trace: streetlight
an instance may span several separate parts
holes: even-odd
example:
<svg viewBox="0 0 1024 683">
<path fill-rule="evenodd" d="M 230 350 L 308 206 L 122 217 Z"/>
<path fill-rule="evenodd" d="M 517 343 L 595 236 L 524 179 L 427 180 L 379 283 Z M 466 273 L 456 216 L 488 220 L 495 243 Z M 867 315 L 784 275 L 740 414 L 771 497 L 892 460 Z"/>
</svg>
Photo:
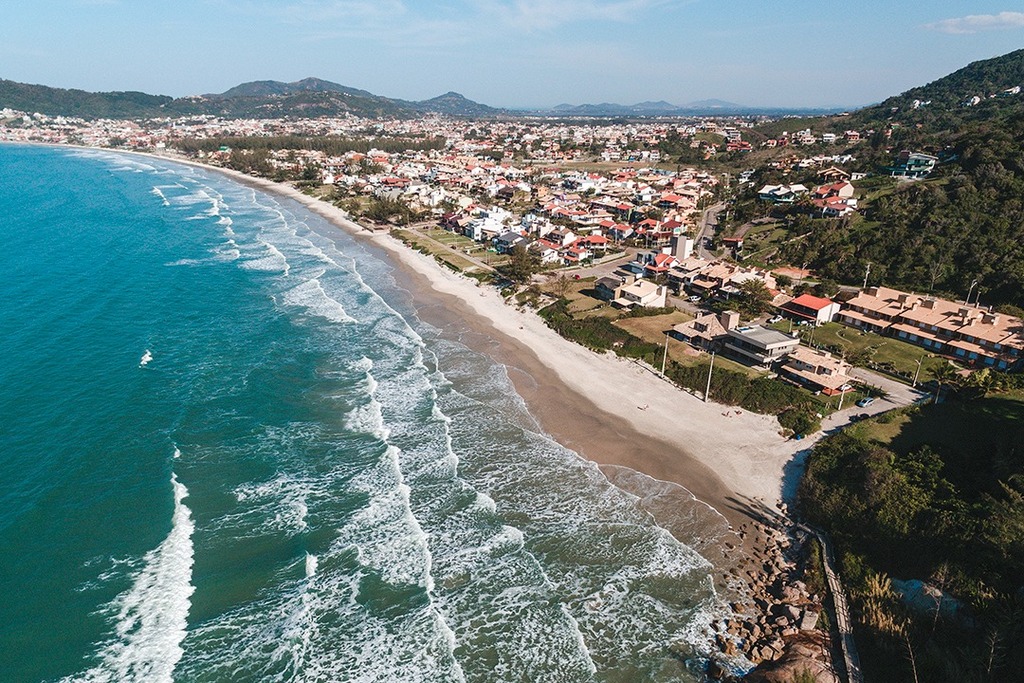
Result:
<svg viewBox="0 0 1024 683">
<path fill-rule="evenodd" d="M 967 297 L 965 299 L 964 304 L 965 306 L 969 305 L 969 301 L 975 287 L 978 283 L 978 279 L 974 279 L 971 283 Z"/>
<path fill-rule="evenodd" d="M 916 361 L 917 365 L 917 368 L 914 375 L 912 383 L 912 388 L 916 388 L 916 385 L 922 365 L 923 361 L 927 356 L 929 354 L 925 353 L 921 358 Z"/>
<path fill-rule="evenodd" d="M 664 346 L 663 359 L 661 367 L 661 373 L 664 378 L 665 375 L 665 371 L 667 359 L 667 354 L 669 339 L 669 334 L 670 333 L 666 332 L 665 344 Z"/>
</svg>

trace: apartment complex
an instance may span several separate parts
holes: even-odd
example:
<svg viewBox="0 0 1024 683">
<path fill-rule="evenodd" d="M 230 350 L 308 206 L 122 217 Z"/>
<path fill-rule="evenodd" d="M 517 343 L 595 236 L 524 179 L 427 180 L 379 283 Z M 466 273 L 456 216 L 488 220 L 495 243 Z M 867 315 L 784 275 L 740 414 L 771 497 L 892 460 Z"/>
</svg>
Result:
<svg viewBox="0 0 1024 683">
<path fill-rule="evenodd" d="M 847 325 L 898 338 L 923 347 L 937 354 L 950 356 L 968 364 L 1004 370 L 1016 369 L 1024 358 L 1024 321 L 1018 318 L 994 312 L 976 305 L 972 306 L 935 298 L 911 294 L 884 287 L 870 287 L 846 303 L 838 318 Z"/>
</svg>

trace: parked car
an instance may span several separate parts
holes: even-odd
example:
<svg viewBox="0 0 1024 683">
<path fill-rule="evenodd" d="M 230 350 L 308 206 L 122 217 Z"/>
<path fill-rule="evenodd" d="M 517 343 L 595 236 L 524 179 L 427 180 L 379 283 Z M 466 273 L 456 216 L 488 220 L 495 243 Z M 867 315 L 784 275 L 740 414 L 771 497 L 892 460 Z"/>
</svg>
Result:
<svg viewBox="0 0 1024 683">
<path fill-rule="evenodd" d="M 767 320 L 768 325 L 769 324 L 774 324 L 780 322 L 784 318 L 780 315 L 775 315 L 771 317 Z"/>
<path fill-rule="evenodd" d="M 875 402 L 875 398 L 871 397 L 866 397 L 857 401 L 856 405 L 863 408 L 871 405 Z"/>
<path fill-rule="evenodd" d="M 692 303 L 697 303 L 701 301 L 702 299 L 703 298 L 697 295 L 692 295 L 688 297 L 688 301 Z"/>
</svg>

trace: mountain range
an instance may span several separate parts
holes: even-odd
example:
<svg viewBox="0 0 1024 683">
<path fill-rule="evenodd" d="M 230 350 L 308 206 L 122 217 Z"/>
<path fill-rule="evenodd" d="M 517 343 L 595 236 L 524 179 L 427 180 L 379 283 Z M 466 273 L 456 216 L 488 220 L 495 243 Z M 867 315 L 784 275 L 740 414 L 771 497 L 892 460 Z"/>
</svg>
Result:
<svg viewBox="0 0 1024 683">
<path fill-rule="evenodd" d="M 561 104 L 547 110 L 539 110 L 533 113 L 550 116 L 573 117 L 673 117 L 739 115 L 785 115 L 789 114 L 810 115 L 819 115 L 836 113 L 839 109 L 756 107 L 715 99 L 706 99 L 682 105 L 674 105 L 665 101 L 646 101 L 631 105 L 623 105 L 614 103 L 584 104 L 579 105 Z"/>
<path fill-rule="evenodd" d="M 256 81 L 240 84 L 222 93 L 189 96 L 177 98 L 134 92 L 103 92 L 97 93 L 0 80 L 0 107 L 35 113 L 93 118 L 135 118 L 198 115 L 203 114 L 237 118 L 246 117 L 257 118 L 338 116 L 347 113 L 363 117 L 411 117 L 428 113 L 467 117 L 496 117 L 509 112 L 474 102 L 453 91 L 421 102 L 389 98 L 317 78 L 307 78 L 296 82 Z"/>
<path fill-rule="evenodd" d="M 138 92 L 91 92 L 0 80 L 0 107 L 41 114 L 76 116 L 86 118 L 136 118 L 199 115 L 260 118 L 337 116 L 347 113 L 363 117 L 410 117 L 430 113 L 469 118 L 512 117 L 522 115 L 561 117 L 648 117 L 662 116 L 823 114 L 834 110 L 805 110 L 752 107 L 719 100 L 704 100 L 679 106 L 663 101 L 624 105 L 612 103 L 571 105 L 565 104 L 542 110 L 513 110 L 496 108 L 475 102 L 453 91 L 427 100 L 413 101 L 391 98 L 317 78 L 306 78 L 292 83 L 269 80 L 253 81 L 237 85 L 223 92 L 175 98 Z"/>
</svg>

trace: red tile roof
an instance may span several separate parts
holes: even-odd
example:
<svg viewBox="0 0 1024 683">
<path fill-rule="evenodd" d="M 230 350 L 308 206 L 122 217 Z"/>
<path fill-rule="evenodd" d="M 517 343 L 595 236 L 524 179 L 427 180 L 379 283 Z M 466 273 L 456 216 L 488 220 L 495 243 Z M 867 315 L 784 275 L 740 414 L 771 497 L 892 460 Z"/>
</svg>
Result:
<svg viewBox="0 0 1024 683">
<path fill-rule="evenodd" d="M 825 298 L 819 297 L 805 293 L 797 297 L 788 303 L 805 307 L 817 311 L 822 309 L 834 303 L 832 300 Z"/>
</svg>

